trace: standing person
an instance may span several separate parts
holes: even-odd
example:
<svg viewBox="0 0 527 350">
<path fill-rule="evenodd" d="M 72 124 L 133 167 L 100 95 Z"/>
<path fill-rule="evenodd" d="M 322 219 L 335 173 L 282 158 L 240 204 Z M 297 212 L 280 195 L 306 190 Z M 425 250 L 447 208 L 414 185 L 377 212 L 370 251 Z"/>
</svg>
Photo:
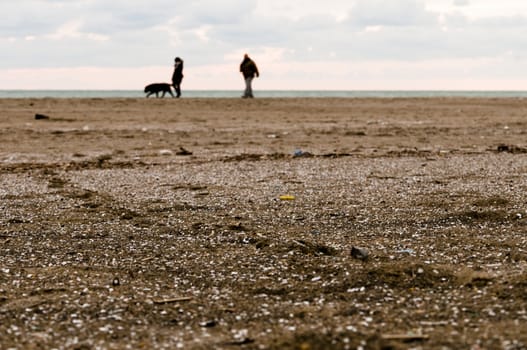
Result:
<svg viewBox="0 0 527 350">
<path fill-rule="evenodd" d="M 181 95 L 181 87 L 180 87 L 183 77 L 183 61 L 180 57 L 176 57 L 175 60 L 174 71 L 172 76 L 172 80 L 173 86 L 176 92 L 176 96 L 178 99 Z"/>
<path fill-rule="evenodd" d="M 244 54 L 244 59 L 240 65 L 240 72 L 242 73 L 245 80 L 246 87 L 242 98 L 253 98 L 252 81 L 255 77 L 259 77 L 259 72 L 257 67 L 254 61 L 250 58 L 249 58 L 248 54 Z"/>
</svg>

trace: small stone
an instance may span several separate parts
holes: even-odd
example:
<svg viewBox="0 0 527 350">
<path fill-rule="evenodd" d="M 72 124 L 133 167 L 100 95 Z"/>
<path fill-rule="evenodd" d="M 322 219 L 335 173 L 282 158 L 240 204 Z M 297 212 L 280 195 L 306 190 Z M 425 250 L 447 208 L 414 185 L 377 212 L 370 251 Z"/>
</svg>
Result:
<svg viewBox="0 0 527 350">
<path fill-rule="evenodd" d="M 369 252 L 365 248 L 353 247 L 351 249 L 351 256 L 355 259 L 361 260 L 365 260 L 368 259 L 369 255 Z"/>
<path fill-rule="evenodd" d="M 293 157 L 313 157 L 313 155 L 312 153 L 301 150 L 295 150 Z"/>
</svg>

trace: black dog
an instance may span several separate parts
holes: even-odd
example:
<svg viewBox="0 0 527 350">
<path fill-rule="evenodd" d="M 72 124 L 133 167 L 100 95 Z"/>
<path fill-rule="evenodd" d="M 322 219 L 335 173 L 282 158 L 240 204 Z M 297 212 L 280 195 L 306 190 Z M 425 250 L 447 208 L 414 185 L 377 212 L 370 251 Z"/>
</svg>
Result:
<svg viewBox="0 0 527 350">
<path fill-rule="evenodd" d="M 147 98 L 151 95 L 155 93 L 156 97 L 159 97 L 157 93 L 162 92 L 161 98 L 163 98 L 167 92 L 168 93 L 173 97 L 175 97 L 174 96 L 171 89 L 171 85 L 167 83 L 154 83 L 148 85 L 144 88 L 144 92 L 148 94 L 146 96 Z"/>
</svg>

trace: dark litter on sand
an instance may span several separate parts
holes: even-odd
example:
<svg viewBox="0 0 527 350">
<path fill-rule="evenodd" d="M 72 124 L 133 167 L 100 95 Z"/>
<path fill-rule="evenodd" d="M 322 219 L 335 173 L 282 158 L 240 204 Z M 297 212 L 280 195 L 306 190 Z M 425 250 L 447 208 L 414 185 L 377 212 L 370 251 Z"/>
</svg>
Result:
<svg viewBox="0 0 527 350">
<path fill-rule="evenodd" d="M 36 121 L 37 120 L 46 120 L 50 119 L 50 117 L 46 115 L 38 113 L 36 113 L 34 117 Z"/>
</svg>

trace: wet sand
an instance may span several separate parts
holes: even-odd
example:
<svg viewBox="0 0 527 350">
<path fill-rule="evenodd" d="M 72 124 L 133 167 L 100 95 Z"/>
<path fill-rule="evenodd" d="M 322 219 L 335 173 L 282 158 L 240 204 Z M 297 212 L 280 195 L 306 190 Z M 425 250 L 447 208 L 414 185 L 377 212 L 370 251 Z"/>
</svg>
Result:
<svg viewBox="0 0 527 350">
<path fill-rule="evenodd" d="M 164 99 L 0 99 L 0 297 L 1 348 L 188 348 L 298 349 L 465 348 L 527 348 L 526 272 L 527 251 L 525 190 L 527 186 L 527 100 L 519 99 L 432 98 L 428 99 Z M 353 246 L 366 253 L 367 258 L 351 254 Z M 34 119 L 36 114 L 46 115 L 47 119 Z"/>
</svg>

